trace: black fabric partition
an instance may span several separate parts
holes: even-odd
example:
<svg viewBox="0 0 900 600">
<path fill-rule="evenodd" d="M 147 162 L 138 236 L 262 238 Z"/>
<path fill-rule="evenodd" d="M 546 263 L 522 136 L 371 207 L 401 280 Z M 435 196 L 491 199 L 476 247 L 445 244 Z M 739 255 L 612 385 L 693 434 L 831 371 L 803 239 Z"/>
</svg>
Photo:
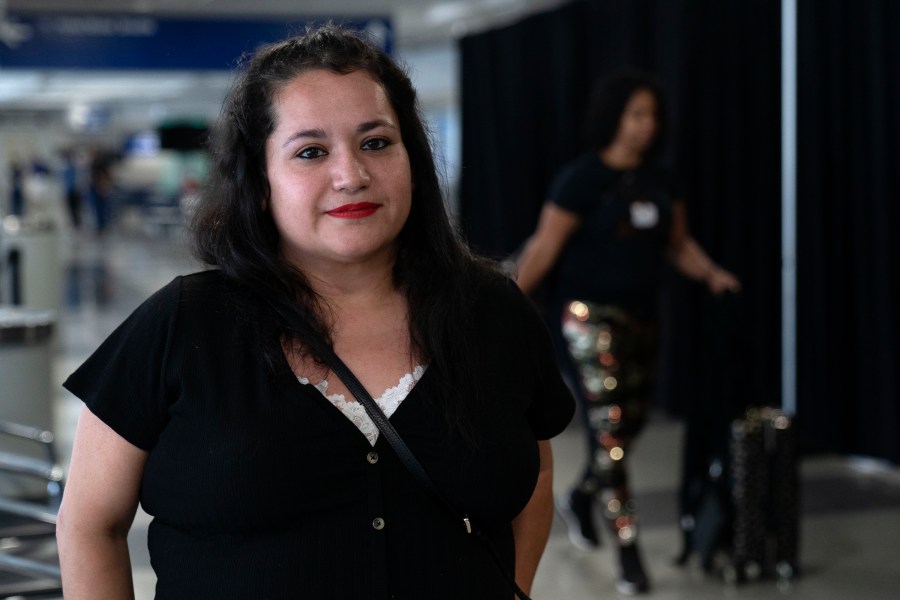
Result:
<svg viewBox="0 0 900 600">
<path fill-rule="evenodd" d="M 463 149 L 459 204 L 462 228 L 475 249 L 494 256 L 507 256 L 532 232 L 548 185 L 559 166 L 582 149 L 578 134 L 592 81 L 624 66 L 654 71 L 669 95 L 670 138 L 665 161 L 680 174 L 693 234 L 713 258 L 742 277 L 744 291 L 737 297 L 717 301 L 700 286 L 670 271 L 663 305 L 665 344 L 661 369 L 660 406 L 676 415 L 731 410 L 751 403 L 780 404 L 781 157 L 780 0 L 581 0 L 494 30 L 461 39 Z M 897 111 L 898 99 L 898 9 L 892 3 L 806 0 L 800 3 L 799 158 L 799 422 L 806 450 L 861 453 L 898 460 L 897 324 L 889 283 L 897 269 L 897 238 L 888 234 L 898 223 Z"/>
<path fill-rule="evenodd" d="M 734 415 L 750 404 L 778 405 L 780 401 L 780 288 L 781 269 L 780 228 L 780 100 L 780 2 L 711 1 L 687 2 L 690 11 L 682 26 L 686 36 L 672 78 L 678 104 L 672 118 L 680 133 L 674 141 L 674 163 L 682 178 L 692 232 L 712 258 L 742 278 L 743 290 L 737 297 L 714 298 L 701 286 L 672 273 L 665 304 L 666 341 L 661 392 L 669 391 L 669 408 L 702 419 L 704 414 Z"/>
<path fill-rule="evenodd" d="M 550 178 L 570 155 L 577 142 L 578 130 L 589 83 L 582 75 L 586 46 L 586 31 L 574 25 L 583 19 L 584 5 L 573 4 L 556 11 L 526 19 L 508 27 L 461 40 L 461 71 L 463 75 L 461 105 L 463 124 L 460 220 L 470 243 L 481 252 L 497 257 L 507 256 L 531 232 L 540 208 L 540 200 Z"/>
<path fill-rule="evenodd" d="M 900 123 L 900 3 L 875 0 L 843 1 L 804 0 L 800 2 L 798 61 L 799 65 L 798 264 L 799 413 L 803 415 L 808 443 L 817 449 L 876 456 L 900 463 L 900 320 L 897 281 L 900 270 Z"/>
<path fill-rule="evenodd" d="M 746 8 L 745 3 L 708 0 L 616 0 L 572 3 L 505 28 L 461 39 L 463 118 L 463 165 L 459 204 L 464 231 L 476 249 L 499 257 L 515 250 L 532 231 L 548 185 L 560 165 L 583 149 L 579 134 L 591 85 L 598 79 L 625 66 L 654 72 L 666 88 L 671 130 L 665 161 L 680 171 L 694 234 L 716 259 L 742 276 L 748 286 L 741 301 L 719 306 L 697 285 L 671 273 L 664 308 L 666 332 L 660 385 L 662 406 L 677 414 L 703 408 L 708 402 L 738 404 L 752 400 L 778 402 L 778 310 L 779 250 L 766 240 L 778 240 L 779 83 L 778 2 L 770 0 Z M 763 352 L 749 352 L 750 337 L 712 325 L 723 311 L 736 313 L 760 335 Z M 706 351 L 714 345 L 728 345 L 733 355 L 748 355 L 737 378 L 745 374 L 746 385 L 733 385 L 736 377 L 724 378 L 723 354 Z M 539 59 L 509 50 L 524 46 L 541 49 Z M 504 88 L 511 71 L 523 75 Z M 536 86 L 541 90 L 534 99 L 524 99 Z"/>
</svg>

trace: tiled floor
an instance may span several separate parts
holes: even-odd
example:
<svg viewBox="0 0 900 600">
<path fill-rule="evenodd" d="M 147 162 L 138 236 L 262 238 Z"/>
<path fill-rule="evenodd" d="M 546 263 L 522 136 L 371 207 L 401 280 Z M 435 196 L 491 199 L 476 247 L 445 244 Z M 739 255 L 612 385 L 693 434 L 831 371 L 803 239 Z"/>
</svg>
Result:
<svg viewBox="0 0 900 600">
<path fill-rule="evenodd" d="M 801 576 L 785 587 L 768 580 L 736 586 L 705 576 L 696 564 L 677 568 L 672 561 L 680 549 L 676 500 L 683 429 L 680 422 L 658 418 L 651 422 L 631 457 L 633 485 L 643 508 L 642 548 L 653 583 L 652 596 L 661 600 L 723 598 L 757 599 L 783 596 L 813 600 L 876 599 L 900 599 L 900 571 L 895 564 L 900 557 L 900 472 L 866 462 L 837 457 L 806 457 L 802 462 Z M 54 369 L 58 393 L 56 400 L 56 428 L 63 454 L 67 456 L 80 403 L 57 385 L 140 301 L 177 274 L 195 270 L 195 264 L 185 256 L 178 231 L 164 237 L 145 231 L 137 220 L 99 241 L 91 236 L 61 235 L 65 302 L 59 322 L 58 348 Z M 592 600 L 615 597 L 613 553 L 608 542 L 596 553 L 583 553 L 570 545 L 562 521 L 557 518 L 533 592 L 536 600 Z M 573 425 L 554 442 L 557 490 L 571 484 L 582 465 L 582 444 L 578 425 Z M 153 598 L 154 579 L 145 545 L 148 516 L 139 512 L 130 537 L 137 599 Z"/>
</svg>

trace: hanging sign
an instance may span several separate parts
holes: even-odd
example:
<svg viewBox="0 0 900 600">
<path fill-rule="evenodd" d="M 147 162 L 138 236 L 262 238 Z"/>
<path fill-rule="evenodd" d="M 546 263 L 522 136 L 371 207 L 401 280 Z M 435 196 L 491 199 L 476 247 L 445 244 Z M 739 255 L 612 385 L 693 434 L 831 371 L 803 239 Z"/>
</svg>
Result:
<svg viewBox="0 0 900 600">
<path fill-rule="evenodd" d="M 261 45 L 304 32 L 308 25 L 323 24 L 327 19 L 356 30 L 365 31 L 389 53 L 393 50 L 393 31 L 389 17 L 357 17 L 328 19 L 321 17 L 261 20 L 170 18 L 136 14 L 21 14 L 11 13 L 0 24 L 0 69 L 167 70 L 231 70 L 241 55 L 251 52 Z"/>
</svg>

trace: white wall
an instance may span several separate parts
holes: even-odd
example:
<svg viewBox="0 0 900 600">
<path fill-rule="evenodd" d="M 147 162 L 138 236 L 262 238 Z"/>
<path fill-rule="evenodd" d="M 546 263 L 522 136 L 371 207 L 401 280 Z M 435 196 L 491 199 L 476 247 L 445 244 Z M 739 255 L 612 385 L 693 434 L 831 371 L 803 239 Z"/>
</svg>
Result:
<svg viewBox="0 0 900 600">
<path fill-rule="evenodd" d="M 461 149 L 461 113 L 459 105 L 459 70 L 458 51 L 454 42 L 398 52 L 398 59 L 407 66 L 411 79 L 418 92 L 424 114 L 433 135 L 434 150 L 436 159 L 445 179 L 447 197 L 451 213 L 456 214 L 458 206 L 457 192 L 460 173 Z"/>
</svg>

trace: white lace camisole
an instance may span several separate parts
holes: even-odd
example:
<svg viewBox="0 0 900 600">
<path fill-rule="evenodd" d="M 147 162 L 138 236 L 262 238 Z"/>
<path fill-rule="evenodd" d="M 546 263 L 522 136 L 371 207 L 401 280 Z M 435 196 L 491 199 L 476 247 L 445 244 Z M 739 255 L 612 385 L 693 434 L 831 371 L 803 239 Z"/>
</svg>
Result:
<svg viewBox="0 0 900 600">
<path fill-rule="evenodd" d="M 327 392 L 328 384 L 327 380 L 323 380 L 313 386 L 320 392 L 354 424 L 366 437 L 373 447 L 376 443 L 380 432 L 365 410 L 364 406 L 354 399 L 348 401 L 343 394 L 335 394 L 329 395 Z M 426 367 L 419 365 L 414 367 L 413 372 L 405 375 L 401 378 L 398 385 L 388 389 L 378 398 L 373 399 L 389 419 L 425 372 Z M 306 385 L 310 384 L 309 379 L 298 375 L 298 381 L 302 384 Z"/>
</svg>

